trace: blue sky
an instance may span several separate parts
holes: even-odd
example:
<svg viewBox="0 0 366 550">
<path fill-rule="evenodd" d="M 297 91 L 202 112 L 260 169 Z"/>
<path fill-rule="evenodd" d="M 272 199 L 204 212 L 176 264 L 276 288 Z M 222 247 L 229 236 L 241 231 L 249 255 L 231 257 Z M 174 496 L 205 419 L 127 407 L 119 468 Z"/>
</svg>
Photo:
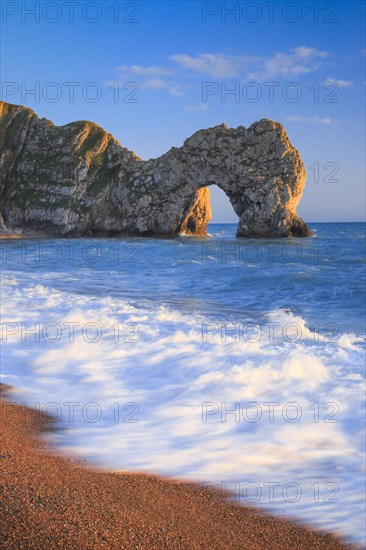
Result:
<svg viewBox="0 0 366 550">
<path fill-rule="evenodd" d="M 292 142 L 300 151 L 308 173 L 306 189 L 297 212 L 307 221 L 359 221 L 364 219 L 365 189 L 365 138 L 364 125 L 365 67 L 364 1 L 320 2 L 202 2 L 198 1 L 160 2 L 87 1 L 19 2 L 2 0 L 2 99 L 13 103 L 27 105 L 59 125 L 82 118 L 95 121 L 143 158 L 159 156 L 172 146 L 178 146 L 196 130 L 225 122 L 230 126 L 248 125 L 265 116 L 284 124 Z M 235 221 L 235 216 L 223 193 L 213 189 L 212 196 L 214 222 Z"/>
</svg>

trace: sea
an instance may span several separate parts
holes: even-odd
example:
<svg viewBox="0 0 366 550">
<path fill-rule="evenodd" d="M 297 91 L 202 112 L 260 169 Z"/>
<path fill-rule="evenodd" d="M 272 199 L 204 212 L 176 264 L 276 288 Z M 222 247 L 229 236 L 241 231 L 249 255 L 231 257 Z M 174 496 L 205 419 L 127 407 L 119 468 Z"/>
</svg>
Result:
<svg viewBox="0 0 366 550">
<path fill-rule="evenodd" d="M 238 503 L 251 505 L 345 536 L 350 542 L 365 543 L 364 459 L 365 433 L 365 225 L 360 223 L 313 223 L 313 238 L 295 239 L 235 239 L 236 224 L 209 224 L 209 237 L 145 238 L 9 239 L 1 241 L 2 317 L 1 381 L 18 389 L 10 399 L 48 413 L 61 429 L 45 434 L 59 449 L 102 468 L 149 473 L 200 483 L 204 487 L 215 487 Z"/>
</svg>

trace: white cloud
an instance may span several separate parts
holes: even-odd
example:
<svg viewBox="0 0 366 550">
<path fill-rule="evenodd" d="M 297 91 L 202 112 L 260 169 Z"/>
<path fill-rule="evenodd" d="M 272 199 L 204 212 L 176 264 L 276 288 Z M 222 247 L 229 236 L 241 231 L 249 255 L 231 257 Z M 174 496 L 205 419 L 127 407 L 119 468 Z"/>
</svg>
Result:
<svg viewBox="0 0 366 550">
<path fill-rule="evenodd" d="M 314 116 L 310 117 L 302 116 L 288 116 L 286 121 L 293 122 L 300 122 L 327 125 L 336 125 L 340 123 L 335 119 L 330 118 L 332 117 L 324 117 Z"/>
<path fill-rule="evenodd" d="M 180 82 L 177 76 L 184 77 L 184 72 L 188 70 L 195 74 L 225 79 L 237 77 L 253 80 L 263 80 L 269 78 L 294 78 L 304 74 L 312 72 L 320 68 L 323 62 L 330 55 L 325 51 L 305 46 L 301 46 L 284 52 L 280 52 L 268 57 L 249 55 L 230 55 L 215 53 L 202 53 L 195 56 L 183 54 L 174 54 L 169 59 L 174 64 L 170 67 L 158 65 L 141 66 L 137 65 L 122 65 L 117 68 L 122 79 L 137 80 L 141 89 L 165 90 L 172 95 L 179 97 L 185 95 L 191 86 Z M 352 85 L 349 81 L 336 81 L 340 87 L 346 87 Z M 197 105 L 192 110 L 197 109 Z"/>
<path fill-rule="evenodd" d="M 315 71 L 321 67 L 322 61 L 330 55 L 327 52 L 313 48 L 302 46 L 289 50 L 287 53 L 279 52 L 273 56 L 263 60 L 256 71 L 250 74 L 250 77 L 255 79 L 275 77 L 295 77 Z"/>
<path fill-rule="evenodd" d="M 141 88 L 158 89 L 162 89 L 168 91 L 171 95 L 178 96 L 183 96 L 185 93 L 185 88 L 182 84 L 172 83 L 160 78 L 151 78 L 146 80 L 141 84 Z"/>
<path fill-rule="evenodd" d="M 123 65 L 116 68 L 118 69 L 123 79 L 138 79 L 138 83 L 140 88 L 160 90 L 167 90 L 171 95 L 178 96 L 183 96 L 185 92 L 185 87 L 178 83 L 172 82 L 167 78 L 173 75 L 174 71 L 168 68 L 156 65 L 147 66 L 131 65 L 129 66 Z"/>
<path fill-rule="evenodd" d="M 204 53 L 195 57 L 183 54 L 175 55 L 171 56 L 170 59 L 179 65 L 181 68 L 190 69 L 201 74 L 206 74 L 210 76 L 221 78 L 227 78 L 237 76 L 245 70 L 250 68 L 256 60 L 259 61 L 260 57 L 248 56 L 232 56 L 220 54 L 212 54 Z"/>
<path fill-rule="evenodd" d="M 330 56 L 327 52 L 313 48 L 303 46 L 288 50 L 288 52 L 280 52 L 270 57 L 251 56 L 245 55 L 243 56 L 205 53 L 194 56 L 183 54 L 177 54 L 170 57 L 180 68 L 189 69 L 195 72 L 219 78 L 225 78 L 247 76 L 252 79 L 258 79 L 270 77 L 294 77 L 314 71 L 320 68 L 323 60 Z"/>
<path fill-rule="evenodd" d="M 297 57 L 305 59 L 316 57 L 319 57 L 324 58 L 329 57 L 329 54 L 325 51 L 321 51 L 314 48 L 311 48 L 303 46 L 302 47 L 298 47 L 291 50 Z"/>
<path fill-rule="evenodd" d="M 331 84 L 335 84 L 340 88 L 353 87 L 354 85 L 353 81 L 341 80 L 330 77 L 328 77 L 323 84 L 326 85 Z"/>
<path fill-rule="evenodd" d="M 184 108 L 185 111 L 192 112 L 203 112 L 208 110 L 208 106 L 207 103 L 202 103 L 195 105 L 197 104 L 186 105 Z"/>
</svg>

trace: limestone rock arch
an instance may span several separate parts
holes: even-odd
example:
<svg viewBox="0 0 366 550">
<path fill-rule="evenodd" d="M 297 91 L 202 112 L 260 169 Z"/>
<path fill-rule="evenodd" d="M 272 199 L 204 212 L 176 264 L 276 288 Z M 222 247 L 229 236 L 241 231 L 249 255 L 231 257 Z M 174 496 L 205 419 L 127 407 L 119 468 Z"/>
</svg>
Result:
<svg viewBox="0 0 366 550">
<path fill-rule="evenodd" d="M 232 130 L 224 124 L 197 132 L 185 141 L 182 147 L 171 149 L 159 158 L 143 161 L 95 123 L 85 121 L 75 122 L 59 127 L 45 119 L 41 119 L 30 109 L 1 102 L 0 106 L 3 179 L 1 183 L 2 217 L 7 227 L 41 230 L 60 235 L 112 235 L 121 234 L 174 236 L 182 232 L 194 235 L 205 235 L 211 212 L 208 187 L 215 183 L 225 192 L 239 218 L 237 237 L 308 236 L 312 233 L 296 213 L 296 207 L 301 197 L 305 183 L 305 170 L 298 151 L 292 146 L 282 125 L 267 119 L 255 123 L 247 129 L 242 126 Z"/>
<path fill-rule="evenodd" d="M 175 195 L 173 218 L 179 215 L 176 222 L 172 219 L 170 229 L 164 229 L 173 233 L 179 231 L 183 219 L 183 229 L 190 225 L 202 234 L 211 212 L 208 202 L 208 193 L 204 190 L 214 183 L 226 193 L 239 219 L 237 236 L 246 237 L 304 236 L 312 234 L 296 213 L 296 208 L 304 189 L 306 173 L 299 153 L 291 144 L 282 125 L 272 121 L 265 119 L 255 123 L 248 129 L 241 127 L 230 129 L 224 124 L 210 129 L 199 131 L 185 141 L 183 146 L 178 149 L 174 148 L 160 158 L 145 163 L 145 173 L 152 173 L 160 181 L 164 181 L 168 190 Z"/>
</svg>

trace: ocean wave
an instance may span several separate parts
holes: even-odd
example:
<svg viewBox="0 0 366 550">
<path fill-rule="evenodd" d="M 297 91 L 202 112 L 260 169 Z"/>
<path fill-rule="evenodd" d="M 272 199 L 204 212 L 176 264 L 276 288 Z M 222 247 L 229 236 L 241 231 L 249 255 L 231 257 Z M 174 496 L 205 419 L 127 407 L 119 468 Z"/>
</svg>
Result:
<svg viewBox="0 0 366 550">
<path fill-rule="evenodd" d="M 255 324 L 248 322 L 251 332 L 244 333 L 242 317 L 223 330 L 217 320 L 204 316 L 198 317 L 164 306 L 135 306 L 124 299 L 84 295 L 59 290 L 41 283 L 25 285 L 13 277 L 3 282 L 7 298 L 3 310 L 3 381 L 20 387 L 19 399 L 33 405 L 38 402 L 50 412 L 61 416 L 65 430 L 57 435 L 58 446 L 118 470 L 146 471 L 210 483 L 242 484 L 251 483 L 264 488 L 273 481 L 283 486 L 291 482 L 299 485 L 306 496 L 295 502 L 286 501 L 286 512 L 333 530 L 341 528 L 351 537 L 356 537 L 356 524 L 362 511 L 362 500 L 357 498 L 360 480 L 362 428 L 363 346 L 359 336 L 345 333 L 336 338 L 313 331 L 304 318 L 290 310 L 276 309 L 266 312 L 260 339 L 255 336 Z M 335 483 L 342 495 L 342 512 L 337 502 L 325 502 L 319 517 L 319 502 L 314 503 L 311 487 L 317 483 L 322 487 Z M 285 506 L 283 501 L 268 502 L 261 499 L 256 504 L 275 510 Z M 293 332 L 281 333 L 285 325 L 302 334 L 295 340 Z M 73 422 L 69 422 L 70 402 L 76 403 Z M 277 338 L 263 330 L 264 326 L 277 329 Z M 83 414 L 88 403 L 90 416 Z M 102 415 L 94 423 L 93 414 Z"/>
</svg>

